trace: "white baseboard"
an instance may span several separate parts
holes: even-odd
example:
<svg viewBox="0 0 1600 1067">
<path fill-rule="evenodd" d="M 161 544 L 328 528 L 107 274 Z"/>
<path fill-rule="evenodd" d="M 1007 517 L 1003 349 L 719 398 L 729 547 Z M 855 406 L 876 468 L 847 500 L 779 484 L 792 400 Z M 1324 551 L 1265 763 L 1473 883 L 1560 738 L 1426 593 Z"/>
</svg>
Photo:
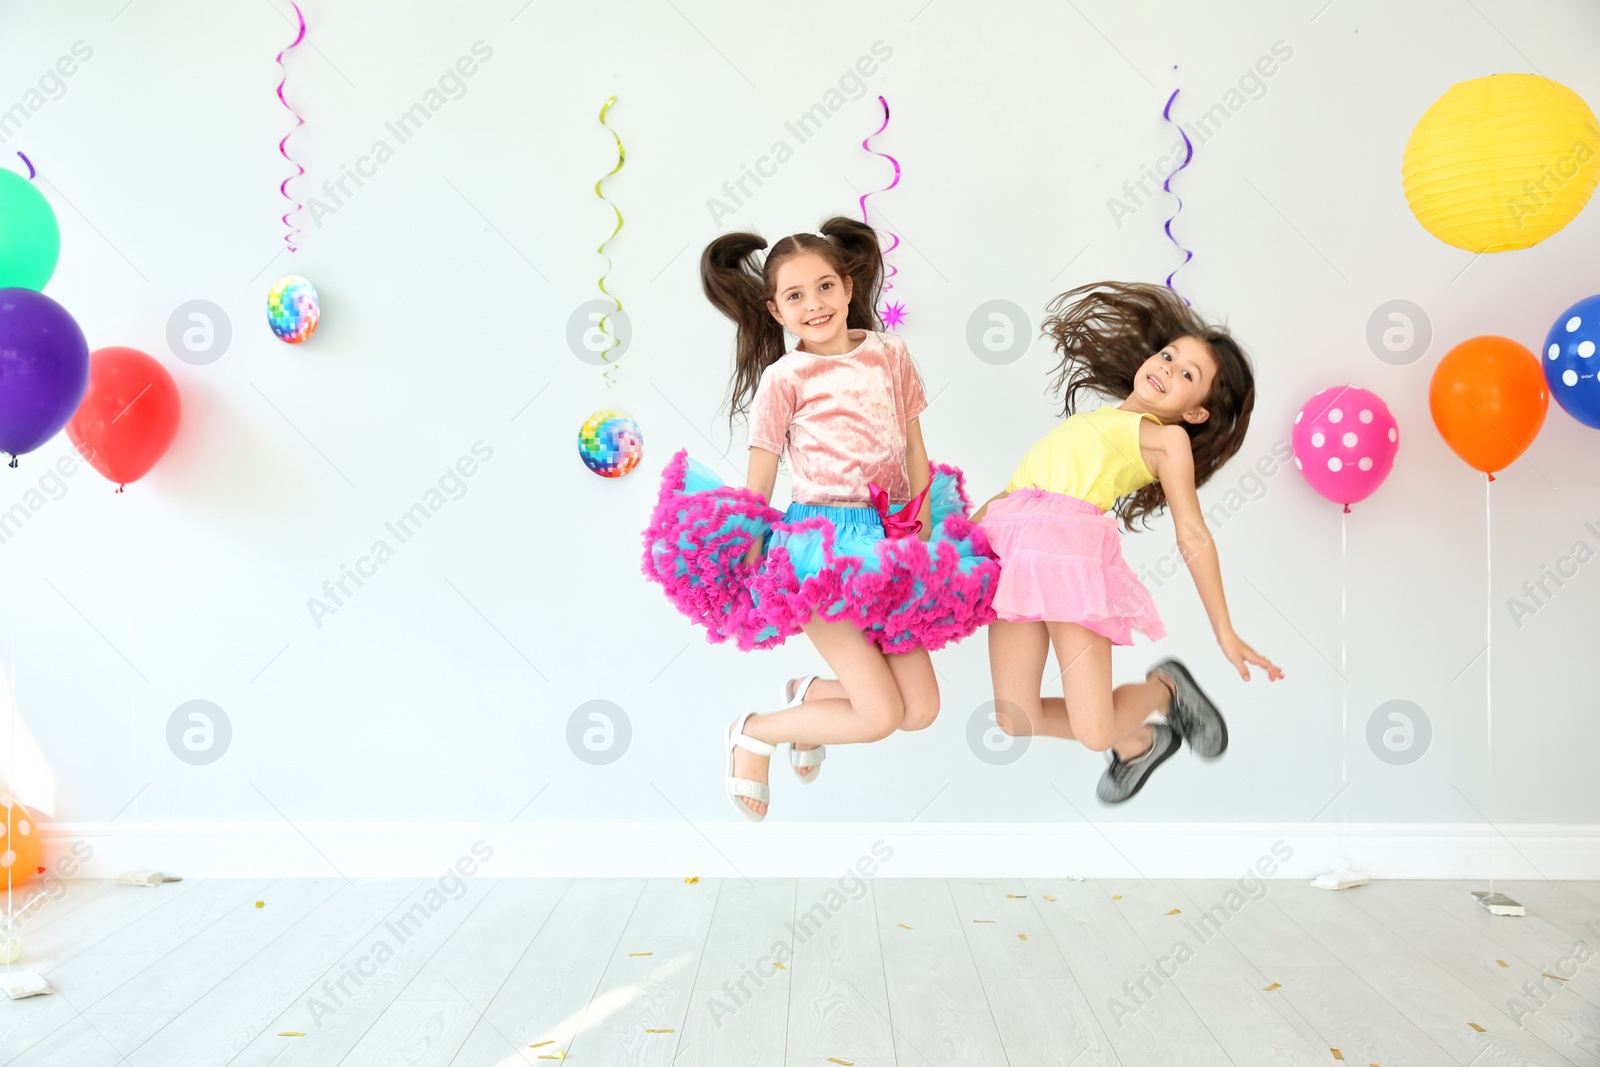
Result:
<svg viewBox="0 0 1600 1067">
<path fill-rule="evenodd" d="M 495 877 L 836 877 L 871 856 L 878 877 L 1161 877 L 1234 878 L 1253 868 L 1270 877 L 1308 878 L 1337 867 L 1350 866 L 1376 878 L 1600 879 L 1600 824 L 1488 824 L 1126 823 L 763 824 L 615 823 L 202 823 L 154 824 L 61 823 L 45 826 L 46 864 L 66 877 L 109 877 L 141 866 L 190 877 L 426 877 L 439 874 L 476 849 L 483 873 Z M 79 864 L 60 863 L 75 848 Z"/>
</svg>

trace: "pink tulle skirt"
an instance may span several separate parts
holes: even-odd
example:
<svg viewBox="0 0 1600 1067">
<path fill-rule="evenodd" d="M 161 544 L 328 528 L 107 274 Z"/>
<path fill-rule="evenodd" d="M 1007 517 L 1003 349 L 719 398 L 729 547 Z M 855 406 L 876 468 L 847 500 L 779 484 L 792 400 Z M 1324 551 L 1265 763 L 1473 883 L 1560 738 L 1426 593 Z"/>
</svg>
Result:
<svg viewBox="0 0 1600 1067">
<path fill-rule="evenodd" d="M 1166 635 L 1152 598 L 1122 557 L 1116 517 L 1083 500 L 1043 490 L 1027 489 L 1013 492 L 989 505 L 981 525 L 1002 566 L 993 604 L 998 619 L 1006 621 L 1065 621 L 1079 624 L 1119 645 L 1131 645 L 1133 629 L 1154 641 Z"/>
</svg>

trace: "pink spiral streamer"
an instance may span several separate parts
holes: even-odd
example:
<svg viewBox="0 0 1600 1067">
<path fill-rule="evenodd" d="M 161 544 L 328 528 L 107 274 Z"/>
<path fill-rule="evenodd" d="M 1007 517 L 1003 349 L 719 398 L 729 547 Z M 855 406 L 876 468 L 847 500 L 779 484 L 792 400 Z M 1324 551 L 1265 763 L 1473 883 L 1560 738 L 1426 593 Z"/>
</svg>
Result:
<svg viewBox="0 0 1600 1067">
<path fill-rule="evenodd" d="M 280 141 L 278 147 L 280 154 L 296 168 L 297 174 L 286 177 L 280 185 L 280 194 L 293 205 L 280 218 L 288 230 L 284 239 L 290 252 L 298 251 L 293 237 L 301 231 L 289 221 L 291 215 L 302 209 L 303 205 L 287 192 L 287 186 L 290 181 L 305 174 L 305 169 L 286 152 L 286 144 L 289 138 L 304 122 L 283 94 L 288 72 L 283 57 L 299 45 L 306 37 L 306 25 L 304 16 L 297 4 L 291 0 L 291 5 L 294 9 L 298 20 L 298 34 L 276 57 L 276 61 L 284 73 L 276 90 L 279 100 L 295 119 L 295 125 Z"/>
</svg>

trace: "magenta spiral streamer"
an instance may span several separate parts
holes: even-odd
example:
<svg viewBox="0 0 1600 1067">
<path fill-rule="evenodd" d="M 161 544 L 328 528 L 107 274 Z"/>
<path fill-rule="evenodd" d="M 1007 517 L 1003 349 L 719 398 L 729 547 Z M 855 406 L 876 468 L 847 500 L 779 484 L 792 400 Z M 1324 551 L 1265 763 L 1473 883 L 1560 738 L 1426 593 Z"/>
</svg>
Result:
<svg viewBox="0 0 1600 1067">
<path fill-rule="evenodd" d="M 295 119 L 295 125 L 280 141 L 278 147 L 280 154 L 296 167 L 297 173 L 285 178 L 280 185 L 280 194 L 293 205 L 281 218 L 288 230 L 285 239 L 290 251 L 298 251 L 293 237 L 301 231 L 289 222 L 290 215 L 302 209 L 303 205 L 287 192 L 287 186 L 290 181 L 305 174 L 305 169 L 289 156 L 285 147 L 289 138 L 304 122 L 283 94 L 287 78 L 287 69 L 284 63 L 284 56 L 299 45 L 306 37 L 306 24 L 303 14 L 297 5 L 291 0 L 291 5 L 294 9 L 298 20 L 298 35 L 275 58 L 284 72 L 276 91 L 279 100 Z"/>
</svg>

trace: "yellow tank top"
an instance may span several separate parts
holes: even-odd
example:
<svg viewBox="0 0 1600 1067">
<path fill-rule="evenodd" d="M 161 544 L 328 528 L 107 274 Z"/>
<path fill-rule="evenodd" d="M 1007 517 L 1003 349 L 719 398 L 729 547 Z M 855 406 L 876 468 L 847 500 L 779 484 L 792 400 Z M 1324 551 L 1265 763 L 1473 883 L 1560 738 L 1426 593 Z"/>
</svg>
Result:
<svg viewBox="0 0 1600 1067">
<path fill-rule="evenodd" d="M 1161 423 L 1154 414 L 1126 411 L 1111 404 L 1090 411 L 1076 413 L 1040 439 L 1022 459 L 1006 488 L 1008 492 L 1029 488 L 1040 489 L 1084 500 L 1109 513 L 1118 499 L 1157 480 L 1142 459 L 1139 428 L 1142 417 Z"/>
</svg>

